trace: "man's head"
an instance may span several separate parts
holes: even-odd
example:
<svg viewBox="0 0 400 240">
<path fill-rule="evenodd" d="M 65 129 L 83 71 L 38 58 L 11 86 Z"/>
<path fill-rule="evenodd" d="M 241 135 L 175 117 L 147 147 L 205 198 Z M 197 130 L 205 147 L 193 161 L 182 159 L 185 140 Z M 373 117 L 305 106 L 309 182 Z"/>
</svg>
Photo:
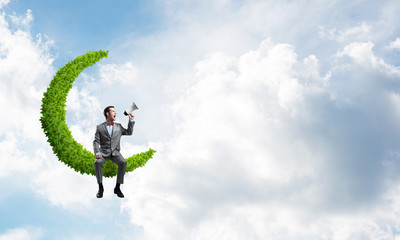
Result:
<svg viewBox="0 0 400 240">
<path fill-rule="evenodd" d="M 116 116 L 116 112 L 114 108 L 114 106 L 108 106 L 104 109 L 104 113 L 103 111 L 105 117 L 108 122 L 112 122 L 115 121 Z"/>
</svg>

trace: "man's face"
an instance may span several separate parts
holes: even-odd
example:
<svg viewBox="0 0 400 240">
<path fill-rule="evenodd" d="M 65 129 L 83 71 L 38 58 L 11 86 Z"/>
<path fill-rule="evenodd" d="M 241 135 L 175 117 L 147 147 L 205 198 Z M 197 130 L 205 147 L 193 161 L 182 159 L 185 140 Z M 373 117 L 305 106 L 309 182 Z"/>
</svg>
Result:
<svg viewBox="0 0 400 240">
<path fill-rule="evenodd" d="M 116 112 L 114 108 L 110 108 L 108 113 L 106 114 L 108 115 L 107 120 L 111 121 L 115 121 L 116 117 Z"/>
</svg>

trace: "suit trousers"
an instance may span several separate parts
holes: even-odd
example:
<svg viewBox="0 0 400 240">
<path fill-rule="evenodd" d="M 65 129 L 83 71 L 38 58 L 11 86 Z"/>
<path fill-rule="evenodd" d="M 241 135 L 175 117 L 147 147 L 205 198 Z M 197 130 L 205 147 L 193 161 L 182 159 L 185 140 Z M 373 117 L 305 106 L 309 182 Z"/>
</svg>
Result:
<svg viewBox="0 0 400 240">
<path fill-rule="evenodd" d="M 127 162 L 126 161 L 122 156 L 122 155 L 119 154 L 115 156 L 111 156 L 104 158 L 105 157 L 95 159 L 94 165 L 95 169 L 96 178 L 98 183 L 102 183 L 103 171 L 103 165 L 107 160 L 111 160 L 112 161 L 116 164 L 118 165 L 117 179 L 117 183 L 122 184 L 123 184 L 124 180 L 124 176 Z"/>
</svg>

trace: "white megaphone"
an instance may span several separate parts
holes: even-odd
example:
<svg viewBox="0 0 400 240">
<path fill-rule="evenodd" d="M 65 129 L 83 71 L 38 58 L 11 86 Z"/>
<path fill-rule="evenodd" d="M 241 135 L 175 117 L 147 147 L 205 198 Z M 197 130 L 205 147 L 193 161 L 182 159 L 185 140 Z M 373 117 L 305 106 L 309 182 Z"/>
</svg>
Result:
<svg viewBox="0 0 400 240">
<path fill-rule="evenodd" d="M 138 108 L 134 102 L 132 102 L 132 104 L 128 109 L 124 111 L 124 115 L 125 115 L 127 116 L 135 110 L 139 109 Z"/>
</svg>

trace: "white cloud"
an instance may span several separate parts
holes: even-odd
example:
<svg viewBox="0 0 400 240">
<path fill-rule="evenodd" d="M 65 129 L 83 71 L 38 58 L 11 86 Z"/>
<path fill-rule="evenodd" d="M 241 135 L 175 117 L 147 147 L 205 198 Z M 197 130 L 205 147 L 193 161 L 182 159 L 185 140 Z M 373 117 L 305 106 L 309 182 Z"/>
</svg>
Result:
<svg viewBox="0 0 400 240">
<path fill-rule="evenodd" d="M 136 82 L 138 71 L 136 67 L 131 62 L 127 62 L 122 65 L 112 64 L 101 65 L 100 68 L 100 74 L 101 82 L 106 84 L 109 85 L 121 84 L 130 85 L 134 85 Z"/>
<path fill-rule="evenodd" d="M 248 202 L 250 208 L 258 198 L 263 199 L 268 195 L 274 196 L 267 202 L 272 203 L 287 193 L 289 198 L 304 197 L 310 186 L 302 187 L 300 183 L 309 181 L 315 177 L 313 155 L 300 141 L 293 138 L 285 126 L 296 115 L 301 120 L 302 99 L 306 93 L 297 76 L 304 73 L 295 73 L 295 65 L 304 63 L 299 62 L 292 46 L 285 44 L 274 44 L 270 41 L 264 41 L 259 49 L 245 54 L 236 60 L 220 54 L 213 55 L 196 65 L 197 83 L 191 87 L 174 107 L 174 113 L 181 119 L 178 123 L 179 134 L 168 143 L 164 151 L 159 152 L 157 156 L 143 172 L 149 172 L 152 166 L 155 172 L 168 172 L 158 180 L 152 171 L 146 176 L 141 175 L 153 189 L 147 190 L 136 186 L 132 189 L 139 190 L 141 196 L 131 202 L 132 206 L 142 206 L 134 209 L 134 223 L 144 225 L 145 229 L 159 229 L 155 231 L 146 231 L 150 239 L 168 236 L 172 239 L 178 236 L 189 236 L 198 235 L 200 239 L 214 233 L 216 226 L 214 222 L 226 218 L 226 234 L 232 237 L 236 234 L 232 227 L 238 224 L 235 219 L 241 219 L 246 225 L 236 239 L 249 238 L 249 232 L 261 236 L 265 230 L 260 228 L 244 231 L 251 226 L 251 216 L 237 216 L 234 209 L 240 208 L 240 201 Z M 300 188 L 293 193 L 292 186 L 297 181 Z M 298 155 L 310 157 L 307 159 L 297 159 Z M 230 209 L 221 210 L 225 204 Z M 314 57 L 309 57 L 304 62 L 310 61 Z M 317 69 L 311 69 L 314 74 Z M 308 83 L 311 88 L 313 83 Z"/>
<path fill-rule="evenodd" d="M 374 45 L 372 42 L 354 42 L 344 47 L 343 51 L 341 51 L 336 55 L 339 57 L 345 56 L 349 56 L 360 64 L 367 64 L 376 67 L 378 63 L 378 60 L 374 55 L 372 50 Z"/>
<path fill-rule="evenodd" d="M 0 177 L 5 178 L 15 175 L 20 176 L 18 180 L 24 179 L 28 184 L 24 187 L 31 187 L 40 195 L 52 203 L 67 208 L 78 208 L 89 205 L 90 200 L 95 196 L 96 185 L 94 177 L 89 179 L 88 176 L 81 176 L 58 161 L 47 142 L 39 122 L 41 101 L 44 92 L 52 77 L 54 70 L 51 65 L 53 61 L 49 51 L 52 44 L 52 40 L 44 40 L 40 34 L 34 39 L 28 31 L 20 30 L 12 31 L 7 24 L 5 13 L 0 18 L 0 43 L 1 49 L 0 66 L 0 79 L 2 86 L 0 90 L 0 102 L 3 109 L 7 111 L 7 115 L 0 126 L 0 142 L 2 146 L 0 152 L 3 156 L 1 160 Z M 79 91 L 74 87 L 69 103 L 71 108 L 78 107 L 83 110 L 73 112 L 78 119 L 84 110 L 86 114 L 91 114 L 99 108 L 97 101 L 87 93 L 86 88 Z M 78 139 L 86 143 L 84 139 L 86 136 L 81 128 L 71 128 L 78 133 Z M 83 128 L 96 118 L 85 118 Z M 93 193 L 86 191 L 93 188 Z M 74 186 L 83 186 L 78 189 Z M 19 19 L 23 17 L 14 16 Z"/>
<path fill-rule="evenodd" d="M 6 6 L 9 2 L 11 0 L 0 0 L 0 9 L 4 6 Z"/>
<path fill-rule="evenodd" d="M 344 47 L 342 51 L 340 51 L 335 55 L 338 57 L 342 57 L 346 56 L 351 58 L 354 61 L 360 66 L 368 71 L 372 70 L 376 70 L 392 76 L 400 76 L 400 67 L 391 65 L 386 63 L 382 58 L 375 56 L 373 50 L 374 44 L 371 42 L 354 42 Z"/>
<path fill-rule="evenodd" d="M 352 239 L 356 238 L 379 239 L 392 239 L 397 234 L 387 230 L 386 225 L 395 226 L 398 222 L 399 212 L 389 207 L 381 211 L 381 205 L 391 201 L 387 191 L 386 180 L 398 181 L 383 173 L 387 168 L 381 165 L 386 152 L 391 151 L 391 142 L 399 137 L 394 133 L 390 134 L 386 129 L 399 130 L 396 122 L 400 117 L 392 115 L 390 109 L 396 107 L 397 98 L 387 92 L 399 91 L 388 86 L 399 76 L 398 70 L 374 54 L 372 42 L 352 42 L 328 60 L 333 63 L 326 73 L 321 73 L 318 59 L 313 55 L 299 60 L 293 46 L 288 44 L 275 44 L 266 39 L 257 50 L 248 52 L 237 58 L 227 56 L 223 54 L 212 54 L 196 65 L 196 81 L 178 100 L 172 108 L 178 131 L 157 153 L 155 158 L 144 168 L 135 172 L 133 187 L 126 190 L 132 197 L 123 206 L 131 212 L 133 223 L 144 227 L 146 239 L 173 239 L 177 238 L 202 239 L 266 239 Z M 375 115 L 380 116 L 380 122 L 373 121 Z M 352 104 L 343 104 L 345 99 L 350 99 Z M 351 61 L 347 61 L 344 56 L 350 57 Z"/>
<path fill-rule="evenodd" d="M 38 153 L 25 161 L 32 161 L 33 163 L 21 169 L 27 168 L 31 165 L 35 164 L 35 168 L 30 168 L 25 172 L 27 173 L 24 177 L 28 184 L 39 196 L 53 205 L 62 207 L 69 210 L 78 211 L 85 209 L 89 212 L 97 189 L 97 185 L 93 176 L 83 175 L 79 174 L 75 171 L 67 166 L 63 163 L 59 162 L 56 156 L 50 152 L 42 150 L 42 155 L 38 156 Z M 19 161 L 13 160 L 20 165 L 26 165 L 24 159 L 19 158 Z M 22 170 L 13 169 L 9 174 L 15 174 Z"/>
<path fill-rule="evenodd" d="M 6 232 L 0 235 L 0 240 L 28 240 L 41 239 L 42 235 L 43 237 L 43 233 L 42 229 L 38 228 L 35 228 L 30 227 L 26 228 L 16 228 L 7 230 Z"/>
<path fill-rule="evenodd" d="M 390 49 L 395 49 L 400 50 L 400 38 L 396 38 L 394 41 L 390 42 L 390 44 L 386 47 Z"/>
<path fill-rule="evenodd" d="M 39 117 L 40 102 L 42 95 L 44 85 L 51 76 L 53 69 L 51 66 L 53 60 L 48 52 L 49 42 L 43 42 L 40 35 L 34 40 L 29 33 L 21 30 L 11 32 L 5 19 L 5 15 L 0 15 L 0 43 L 1 53 L 0 64 L 2 67 L 0 70 L 0 80 L 3 87 L 0 90 L 0 102 L 2 106 L 8 106 L 8 112 L 9 118 L 5 119 L 6 122 L 0 126 L 0 136 L 11 130 L 17 129 L 24 132 L 24 137 L 29 138 L 36 138 L 40 136 Z"/>
<path fill-rule="evenodd" d="M 364 41 L 368 40 L 372 40 L 371 33 L 371 29 L 372 27 L 364 22 L 354 27 L 345 27 L 342 29 L 338 30 L 335 28 L 326 30 L 325 27 L 320 27 L 320 32 L 319 30 L 320 37 L 326 38 L 330 40 L 336 41 L 342 43 L 347 43 L 360 40 Z"/>
<path fill-rule="evenodd" d="M 18 16 L 15 14 L 10 16 L 12 22 L 17 25 L 24 27 L 29 27 L 31 23 L 34 19 L 32 12 L 30 9 L 28 9 L 25 16 Z"/>
<path fill-rule="evenodd" d="M 43 149 L 31 150 L 30 154 L 27 154 L 25 150 L 25 146 L 20 144 L 21 142 L 12 132 L 8 132 L 2 141 L 0 141 L 1 146 L 0 153 L 4 156 L 0 160 L 1 164 L 0 171 L 0 177 L 11 176 L 15 174 L 24 174 L 33 172 L 39 170 L 46 152 Z"/>
<path fill-rule="evenodd" d="M 2 109 L 7 111 L 7 114 L 0 126 L 0 141 L 3 147 L 0 150 L 3 155 L 0 172 L 0 176 L 5 177 L 17 174 L 24 177 L 33 176 L 36 171 L 43 170 L 43 161 L 49 153 L 49 148 L 43 147 L 43 141 L 45 144 L 45 139 L 39 123 L 41 99 L 45 85 L 50 78 L 53 72 L 51 65 L 53 60 L 48 52 L 50 44 L 48 41 L 43 41 L 40 35 L 34 40 L 28 32 L 21 30 L 11 31 L 6 20 L 6 14 L 0 15 L 0 45 L 1 50 L 0 65 L 0 80 L 2 87 L 0 90 L 0 102 Z"/>
<path fill-rule="evenodd" d="M 73 86 L 71 90 L 69 91 L 67 99 L 67 109 L 66 107 L 67 115 L 67 122 L 72 135 L 77 142 L 81 143 L 84 147 L 90 151 L 92 151 L 93 145 L 93 140 L 95 132 L 95 126 L 100 123 L 100 119 L 103 110 L 98 99 L 90 93 L 93 93 L 86 85 L 80 89 L 74 86 Z M 90 82 L 88 85 L 91 86 Z"/>
</svg>

